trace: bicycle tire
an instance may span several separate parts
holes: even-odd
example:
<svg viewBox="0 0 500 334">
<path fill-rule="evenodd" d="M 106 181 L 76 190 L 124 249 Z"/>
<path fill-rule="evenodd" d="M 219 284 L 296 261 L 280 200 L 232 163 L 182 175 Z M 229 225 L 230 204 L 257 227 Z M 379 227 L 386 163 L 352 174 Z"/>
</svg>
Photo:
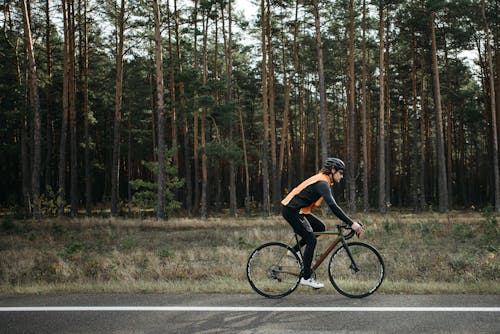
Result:
<svg viewBox="0 0 500 334">
<path fill-rule="evenodd" d="M 332 255 L 329 262 L 328 271 L 330 281 L 335 289 L 341 294 L 350 298 L 362 298 L 371 295 L 379 288 L 383 281 L 385 274 L 385 266 L 382 257 L 376 248 L 366 243 L 360 242 L 352 242 L 347 244 L 348 248 L 352 255 L 356 266 L 358 270 L 355 268 L 346 250 L 345 246 L 339 247 Z"/>
<path fill-rule="evenodd" d="M 246 270 L 247 274 L 247 278 L 253 290 L 259 294 L 267 298 L 281 298 L 290 294 L 296 289 L 299 283 L 302 266 L 302 262 L 297 254 L 292 248 L 285 244 L 278 242 L 270 242 L 257 247 L 251 254 L 248 260 Z M 286 253 L 290 251 L 290 256 Z"/>
</svg>

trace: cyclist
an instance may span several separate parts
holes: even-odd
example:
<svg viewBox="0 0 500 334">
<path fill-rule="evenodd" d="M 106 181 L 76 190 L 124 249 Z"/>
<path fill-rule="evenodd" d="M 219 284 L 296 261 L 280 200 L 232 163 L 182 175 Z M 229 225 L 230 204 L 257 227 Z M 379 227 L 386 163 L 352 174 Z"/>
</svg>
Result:
<svg viewBox="0 0 500 334">
<path fill-rule="evenodd" d="M 300 247 L 306 245 L 304 253 L 303 266 L 300 283 L 318 289 L 324 287 L 324 284 L 316 281 L 311 277 L 312 273 L 311 265 L 317 241 L 314 232 L 320 232 L 325 230 L 325 224 L 310 212 L 315 208 L 319 207 L 324 199 L 331 210 L 336 216 L 352 228 L 357 234 L 363 231 L 362 226 L 348 217 L 338 205 L 333 197 L 331 190 L 331 186 L 335 183 L 339 183 L 342 179 L 345 168 L 345 164 L 341 159 L 330 157 L 325 160 L 322 168 L 317 174 L 305 180 L 290 192 L 282 201 L 282 214 L 285 219 L 292 227 L 295 232 L 302 237 L 298 245 L 293 248 L 298 251 Z"/>
</svg>

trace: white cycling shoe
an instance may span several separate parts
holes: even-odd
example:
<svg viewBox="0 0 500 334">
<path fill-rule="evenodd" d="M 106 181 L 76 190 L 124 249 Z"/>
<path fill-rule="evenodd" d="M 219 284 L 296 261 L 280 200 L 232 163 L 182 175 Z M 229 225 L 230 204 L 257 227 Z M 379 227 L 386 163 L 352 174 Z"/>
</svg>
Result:
<svg viewBox="0 0 500 334">
<path fill-rule="evenodd" d="M 322 283 L 315 281 L 312 277 L 308 279 L 301 278 L 300 280 L 300 284 L 304 285 L 309 286 L 315 289 L 319 289 L 324 287 L 324 283 L 323 285 Z"/>
</svg>

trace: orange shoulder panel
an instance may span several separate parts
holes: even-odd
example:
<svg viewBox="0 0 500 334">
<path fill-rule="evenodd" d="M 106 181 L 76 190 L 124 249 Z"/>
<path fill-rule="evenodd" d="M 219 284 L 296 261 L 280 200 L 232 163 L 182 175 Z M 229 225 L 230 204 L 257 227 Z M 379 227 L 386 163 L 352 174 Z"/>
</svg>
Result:
<svg viewBox="0 0 500 334">
<path fill-rule="evenodd" d="M 281 202 L 283 205 L 287 205 L 291 201 L 293 197 L 301 192 L 306 187 L 319 181 L 325 181 L 330 185 L 332 184 L 329 176 L 323 173 L 319 173 L 307 179 L 300 184 L 291 191 Z M 309 207 L 301 208 L 300 213 L 304 214 L 308 214 L 313 209 L 320 206 L 322 202 L 322 198 L 319 199 Z"/>
</svg>

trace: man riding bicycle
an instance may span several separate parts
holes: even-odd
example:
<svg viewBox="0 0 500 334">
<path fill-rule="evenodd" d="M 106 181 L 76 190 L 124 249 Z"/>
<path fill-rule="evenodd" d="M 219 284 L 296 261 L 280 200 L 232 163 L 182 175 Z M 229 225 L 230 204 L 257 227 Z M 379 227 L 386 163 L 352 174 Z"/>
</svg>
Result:
<svg viewBox="0 0 500 334">
<path fill-rule="evenodd" d="M 303 271 L 301 275 L 300 283 L 318 289 L 324 287 L 324 284 L 316 281 L 311 277 L 312 273 L 311 266 L 317 241 L 314 232 L 318 232 L 325 231 L 325 224 L 310 212 L 315 208 L 319 207 L 324 200 L 334 214 L 353 229 L 358 234 L 363 231 L 362 226 L 348 217 L 338 205 L 332 195 L 331 187 L 334 183 L 338 183 L 342 180 L 345 168 L 345 163 L 340 159 L 331 157 L 326 159 L 321 170 L 315 175 L 305 180 L 290 192 L 282 201 L 282 214 L 285 219 L 292 227 L 295 232 L 302 237 L 299 243 L 294 248 L 295 252 L 305 245 L 303 264 Z"/>
</svg>

